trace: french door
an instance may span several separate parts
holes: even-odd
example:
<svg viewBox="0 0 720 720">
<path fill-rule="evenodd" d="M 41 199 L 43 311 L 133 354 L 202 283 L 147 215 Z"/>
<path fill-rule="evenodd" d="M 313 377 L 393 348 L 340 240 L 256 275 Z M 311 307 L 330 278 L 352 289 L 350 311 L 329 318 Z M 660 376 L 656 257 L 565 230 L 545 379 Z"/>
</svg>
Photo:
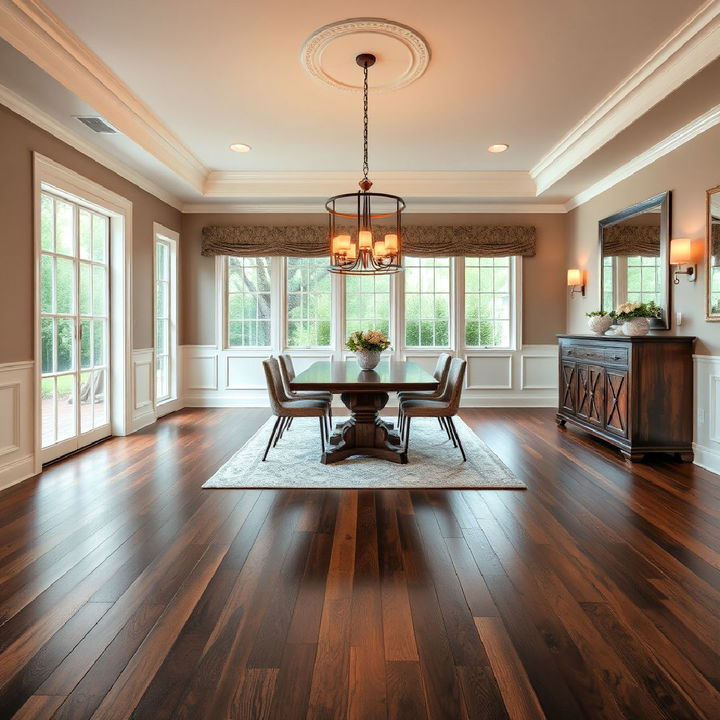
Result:
<svg viewBox="0 0 720 720">
<path fill-rule="evenodd" d="M 109 217 L 43 189 L 40 199 L 40 326 L 41 372 L 40 385 L 42 462 L 47 462 L 105 437 L 111 435 L 109 397 Z"/>
</svg>

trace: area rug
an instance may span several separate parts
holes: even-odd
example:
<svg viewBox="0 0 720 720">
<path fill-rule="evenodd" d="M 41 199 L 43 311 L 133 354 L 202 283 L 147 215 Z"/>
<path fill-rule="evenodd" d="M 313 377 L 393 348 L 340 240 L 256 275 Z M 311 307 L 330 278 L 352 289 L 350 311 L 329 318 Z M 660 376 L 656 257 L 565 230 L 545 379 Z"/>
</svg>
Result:
<svg viewBox="0 0 720 720">
<path fill-rule="evenodd" d="M 266 488 L 279 489 L 314 488 L 318 489 L 407 488 L 522 489 L 526 487 L 460 418 L 455 418 L 455 424 L 468 459 L 463 463 L 459 449 L 455 448 L 434 418 L 416 418 L 412 422 L 408 464 L 403 465 L 369 457 L 355 456 L 331 465 L 322 465 L 318 422 L 316 418 L 296 418 L 275 448 L 271 448 L 266 461 L 262 463 L 262 456 L 276 418 L 270 418 L 248 442 L 239 450 L 204 484 L 202 488 Z"/>
</svg>

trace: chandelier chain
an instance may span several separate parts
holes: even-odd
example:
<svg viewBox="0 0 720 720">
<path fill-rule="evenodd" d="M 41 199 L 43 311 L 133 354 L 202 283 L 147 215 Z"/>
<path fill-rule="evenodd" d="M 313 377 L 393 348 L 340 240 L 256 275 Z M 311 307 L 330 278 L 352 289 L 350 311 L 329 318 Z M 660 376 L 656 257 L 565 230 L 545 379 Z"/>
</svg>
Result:
<svg viewBox="0 0 720 720">
<path fill-rule="evenodd" d="M 368 65 L 366 62 L 364 65 L 363 104 L 363 109 L 364 113 L 363 120 L 363 179 L 367 181 L 369 169 L 368 160 Z"/>
</svg>

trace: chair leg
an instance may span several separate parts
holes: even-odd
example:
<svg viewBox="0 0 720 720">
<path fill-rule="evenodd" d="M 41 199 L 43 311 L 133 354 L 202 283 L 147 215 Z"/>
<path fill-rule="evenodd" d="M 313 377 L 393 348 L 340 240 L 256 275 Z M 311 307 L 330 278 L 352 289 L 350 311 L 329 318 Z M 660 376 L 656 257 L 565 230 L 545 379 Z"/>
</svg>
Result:
<svg viewBox="0 0 720 720">
<path fill-rule="evenodd" d="M 278 417 L 275 422 L 263 456 L 262 461 L 265 461 L 272 442 L 277 429 L 281 419 L 281 417 Z"/>
<path fill-rule="evenodd" d="M 325 452 L 325 425 L 323 416 L 320 416 L 319 418 L 320 430 L 321 444 L 321 448 L 323 455 Z"/>
<path fill-rule="evenodd" d="M 401 418 L 401 407 L 399 402 L 398 406 L 397 421 L 396 426 L 397 424 L 398 429 L 400 428 Z"/>
<path fill-rule="evenodd" d="M 411 421 L 411 417 L 404 417 L 404 421 L 405 443 L 404 441 L 405 448 L 405 452 L 407 453 L 409 446 L 410 427 Z"/>
<path fill-rule="evenodd" d="M 329 434 L 332 434 L 333 426 L 333 421 L 332 406 L 331 401 L 328 407 L 329 430 Z"/>
<path fill-rule="evenodd" d="M 289 430 L 293 422 L 294 418 L 292 417 L 290 417 L 289 421 L 287 424 L 286 429 Z"/>
<path fill-rule="evenodd" d="M 449 439 L 452 443 L 455 448 L 457 445 L 453 434 L 450 429 L 446 418 L 441 417 L 441 423 Z"/>
<path fill-rule="evenodd" d="M 287 417 L 281 418 L 281 423 L 274 441 L 273 447 L 276 447 L 279 440 L 281 439 L 285 429 L 288 419 Z"/>
<path fill-rule="evenodd" d="M 457 443 L 461 451 L 462 456 L 465 463 L 467 459 L 462 445 L 458 434 L 453 422 L 452 417 L 448 417 L 447 420 L 457 441 Z"/>
</svg>

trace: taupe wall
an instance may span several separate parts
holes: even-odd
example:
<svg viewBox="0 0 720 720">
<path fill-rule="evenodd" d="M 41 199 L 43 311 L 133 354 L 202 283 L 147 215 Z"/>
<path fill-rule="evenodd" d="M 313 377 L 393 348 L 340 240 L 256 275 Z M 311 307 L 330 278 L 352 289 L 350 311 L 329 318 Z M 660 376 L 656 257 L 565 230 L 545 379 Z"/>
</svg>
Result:
<svg viewBox="0 0 720 720">
<path fill-rule="evenodd" d="M 671 237 L 688 237 L 696 239 L 695 248 L 699 257 L 699 276 L 697 282 L 690 283 L 681 275 L 679 285 L 671 284 L 672 302 L 672 334 L 698 336 L 695 353 L 720 355 L 720 323 L 709 323 L 704 320 L 705 281 L 702 257 L 705 239 L 705 190 L 720 184 L 720 126 L 716 126 L 585 204 L 570 212 L 567 217 L 567 232 L 568 244 L 567 267 L 587 268 L 588 282 L 586 297 L 576 296 L 568 302 L 568 328 L 570 332 L 588 332 L 584 313 L 599 309 L 599 274 L 598 221 L 632 204 L 666 190 L 672 190 L 671 209 Z M 682 312 L 683 318 L 682 326 L 678 328 L 675 323 L 676 311 Z"/>
<path fill-rule="evenodd" d="M 564 331 L 566 323 L 565 284 L 565 218 L 561 215 L 538 214 L 436 215 L 412 215 L 407 218 L 414 224 L 527 224 L 536 226 L 538 235 L 537 255 L 523 260 L 523 344 L 547 344 L 556 342 L 555 334 Z M 183 322 L 180 338 L 180 344 L 215 345 L 214 258 L 200 256 L 202 227 L 206 225 L 231 225 L 250 224 L 263 225 L 326 224 L 327 218 L 323 215 L 274 215 L 188 214 L 183 216 L 181 236 L 181 307 Z"/>
<path fill-rule="evenodd" d="M 129 182 L 0 105 L 0 213 L 2 233 L 0 239 L 0 363 L 33 360 L 33 292 L 34 277 L 32 152 L 36 151 L 90 179 L 133 202 L 133 348 L 147 348 L 153 346 L 152 317 L 152 264 L 153 222 L 158 222 L 174 230 L 180 231 L 181 219 L 180 212 Z"/>
</svg>

